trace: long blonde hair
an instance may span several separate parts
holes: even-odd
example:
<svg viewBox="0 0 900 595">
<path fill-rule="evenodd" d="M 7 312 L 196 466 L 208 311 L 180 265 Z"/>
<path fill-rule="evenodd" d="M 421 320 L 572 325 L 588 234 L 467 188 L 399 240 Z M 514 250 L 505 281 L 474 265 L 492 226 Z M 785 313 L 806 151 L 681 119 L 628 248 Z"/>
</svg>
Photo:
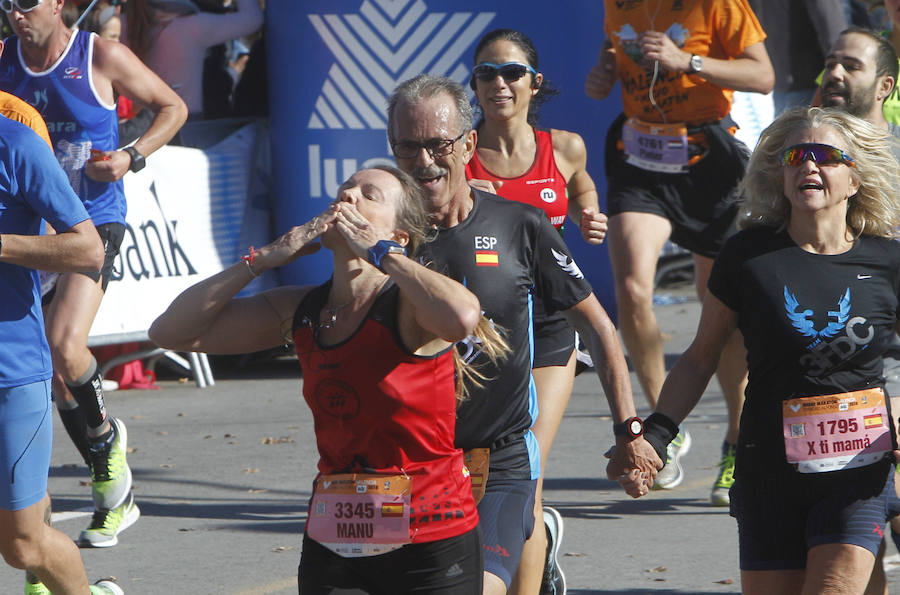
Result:
<svg viewBox="0 0 900 595">
<path fill-rule="evenodd" d="M 900 177 L 897 163 L 890 149 L 891 136 L 868 122 L 835 108 L 801 107 L 783 112 L 762 134 L 749 162 L 741 187 L 744 202 L 738 224 L 741 229 L 759 225 L 783 228 L 789 222 L 791 206 L 784 194 L 784 177 L 780 157 L 787 146 L 788 138 L 799 131 L 826 126 L 830 126 L 843 141 L 842 149 L 855 160 L 850 174 L 860 184 L 857 193 L 849 199 L 846 220 L 849 230 L 857 237 L 864 234 L 891 238 L 898 237 L 898 225 L 900 221 Z"/>
</svg>

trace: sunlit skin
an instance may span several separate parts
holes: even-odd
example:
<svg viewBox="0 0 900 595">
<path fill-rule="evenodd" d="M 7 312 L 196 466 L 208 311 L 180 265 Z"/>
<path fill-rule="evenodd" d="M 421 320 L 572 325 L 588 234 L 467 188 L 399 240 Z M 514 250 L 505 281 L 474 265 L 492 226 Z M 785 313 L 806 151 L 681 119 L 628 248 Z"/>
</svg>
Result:
<svg viewBox="0 0 900 595">
<path fill-rule="evenodd" d="M 102 26 L 99 32 L 100 37 L 116 42 L 120 41 L 121 35 L 121 19 L 116 15 L 112 15 Z"/>
<path fill-rule="evenodd" d="M 499 74 L 492 80 L 487 82 L 476 79 L 476 96 L 486 118 L 497 119 L 509 119 L 519 115 L 527 114 L 531 98 L 537 94 L 542 77 L 540 73 L 535 76 L 528 72 L 516 81 L 508 82 Z M 514 62 L 529 64 L 526 53 L 516 44 L 507 40 L 499 39 L 482 50 L 476 58 L 476 64 L 484 62 L 499 64 Z"/>
<path fill-rule="evenodd" d="M 885 81 L 886 77 L 876 76 L 877 52 L 877 42 L 862 34 L 850 33 L 839 37 L 826 58 L 821 87 L 821 104 L 826 107 L 836 107 L 877 124 L 884 119 L 880 116 L 883 100 L 891 90 L 892 86 Z"/>
<path fill-rule="evenodd" d="M 831 225 L 844 225 L 848 204 L 847 199 L 856 193 L 859 187 L 851 167 L 845 163 L 831 164 L 817 164 L 811 159 L 807 159 L 799 166 L 783 166 L 784 195 L 790 201 L 792 214 L 789 229 L 799 225 L 806 225 L 808 221 L 831 222 Z M 840 134 L 829 125 L 796 132 L 788 138 L 787 146 L 803 143 L 821 143 L 841 148 L 845 144 Z"/>
<path fill-rule="evenodd" d="M 465 165 L 474 153 L 476 134 L 473 130 L 454 144 L 453 152 L 444 156 L 432 157 L 422 148 L 413 159 L 396 158 L 398 165 L 421 183 L 426 195 L 426 209 L 436 222 L 447 227 L 454 225 L 465 217 L 471 207 L 470 191 L 465 179 Z M 449 96 L 438 96 L 421 100 L 415 104 L 398 106 L 389 139 L 393 142 L 401 141 L 424 142 L 456 138 L 460 134 L 456 108 Z"/>
<path fill-rule="evenodd" d="M 394 176 L 381 170 L 368 169 L 358 171 L 339 188 L 335 202 L 335 211 L 356 210 L 374 230 L 379 237 L 391 237 L 395 234 L 395 214 L 398 210 L 402 189 L 400 184 Z M 346 241 L 335 226 L 331 226 L 321 237 L 322 244 L 329 249 L 336 250 Z M 406 243 L 404 238 L 400 243 Z M 400 238 L 394 237 L 395 242 Z"/>
</svg>

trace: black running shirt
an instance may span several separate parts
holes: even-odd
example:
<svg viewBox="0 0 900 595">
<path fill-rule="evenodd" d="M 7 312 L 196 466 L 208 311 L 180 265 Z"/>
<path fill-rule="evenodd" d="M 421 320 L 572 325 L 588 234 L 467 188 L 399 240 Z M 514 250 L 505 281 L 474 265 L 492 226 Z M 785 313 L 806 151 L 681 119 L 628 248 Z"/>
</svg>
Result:
<svg viewBox="0 0 900 595">
<path fill-rule="evenodd" d="M 465 449 L 492 446 L 498 439 L 523 433 L 532 425 L 538 411 L 530 374 L 532 358 L 531 322 L 532 291 L 542 297 L 549 313 L 570 309 L 591 294 L 591 288 L 572 259 L 565 244 L 544 213 L 536 208 L 474 189 L 474 206 L 465 219 L 454 227 L 440 230 L 436 238 L 423 247 L 423 261 L 434 269 L 462 282 L 479 298 L 484 315 L 502 328 L 511 348 L 511 353 L 498 370 L 486 365 L 479 369 L 489 378 L 482 388 L 471 387 L 469 398 L 459 407 L 456 434 L 456 446 Z M 487 358 L 475 356 L 476 364 Z"/>
<path fill-rule="evenodd" d="M 752 444 L 752 452 L 783 456 L 781 404 L 786 398 L 832 394 L 856 390 L 882 383 L 882 355 L 893 338 L 900 305 L 900 242 L 863 235 L 848 252 L 836 255 L 819 255 L 806 252 L 796 245 L 786 232 L 760 227 L 742 231 L 728 241 L 714 264 L 709 281 L 709 290 L 736 313 L 747 350 L 749 375 L 745 407 L 742 414 L 740 447 Z"/>
</svg>

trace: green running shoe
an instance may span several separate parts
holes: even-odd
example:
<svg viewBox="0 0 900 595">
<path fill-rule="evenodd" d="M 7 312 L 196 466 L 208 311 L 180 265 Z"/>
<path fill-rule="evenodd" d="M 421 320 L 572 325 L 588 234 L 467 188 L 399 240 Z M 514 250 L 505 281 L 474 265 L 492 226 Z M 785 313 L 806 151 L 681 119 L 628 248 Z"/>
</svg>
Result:
<svg viewBox="0 0 900 595">
<path fill-rule="evenodd" d="M 127 442 L 127 430 L 125 424 L 120 420 L 110 417 L 109 420 L 112 427 L 113 435 L 111 441 L 90 444 L 89 455 L 91 463 L 92 495 L 95 510 L 114 509 L 120 506 L 126 499 L 131 490 L 132 484 L 132 473 L 127 464 L 126 456 Z"/>
<path fill-rule="evenodd" d="M 91 595 L 124 595 L 124 590 L 119 586 L 116 577 L 108 577 L 99 580 L 90 586 Z"/>
<path fill-rule="evenodd" d="M 133 499 L 133 495 L 129 494 L 125 502 L 120 506 L 111 510 L 102 509 L 95 510 L 90 526 L 79 535 L 78 546 L 85 548 L 102 548 L 115 546 L 118 542 L 117 535 L 135 523 L 140 516 L 140 511 Z"/>
<path fill-rule="evenodd" d="M 679 461 L 690 449 L 692 442 L 691 435 L 684 426 L 680 426 L 678 434 L 667 447 L 667 456 L 664 468 L 660 470 L 654 481 L 653 489 L 671 489 L 676 487 L 681 484 L 684 478 L 684 471 Z"/>
<path fill-rule="evenodd" d="M 34 580 L 38 580 L 38 582 L 30 582 L 29 578 L 27 577 L 24 590 L 24 595 L 51 595 L 51 591 L 41 582 L 35 576 Z"/>
<path fill-rule="evenodd" d="M 710 499 L 714 506 L 730 506 L 730 496 L 729 491 L 734 482 L 735 456 L 735 446 L 724 442 L 722 449 L 722 458 L 719 464 L 719 472 L 712 489 Z"/>
</svg>

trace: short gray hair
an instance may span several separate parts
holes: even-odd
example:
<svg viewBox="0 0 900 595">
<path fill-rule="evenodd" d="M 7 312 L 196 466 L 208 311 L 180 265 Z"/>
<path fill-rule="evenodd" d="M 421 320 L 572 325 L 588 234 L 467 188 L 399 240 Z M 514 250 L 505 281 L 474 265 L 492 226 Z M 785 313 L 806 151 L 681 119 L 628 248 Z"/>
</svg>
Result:
<svg viewBox="0 0 900 595">
<path fill-rule="evenodd" d="M 448 97 L 456 104 L 457 116 L 458 134 L 465 134 L 473 128 L 473 121 L 472 108 L 465 90 L 460 84 L 446 77 L 425 74 L 421 74 L 399 84 L 390 96 L 388 104 L 388 138 L 391 139 L 397 107 L 401 104 L 414 105 L 423 100 L 437 97 L 443 95 Z"/>
</svg>

